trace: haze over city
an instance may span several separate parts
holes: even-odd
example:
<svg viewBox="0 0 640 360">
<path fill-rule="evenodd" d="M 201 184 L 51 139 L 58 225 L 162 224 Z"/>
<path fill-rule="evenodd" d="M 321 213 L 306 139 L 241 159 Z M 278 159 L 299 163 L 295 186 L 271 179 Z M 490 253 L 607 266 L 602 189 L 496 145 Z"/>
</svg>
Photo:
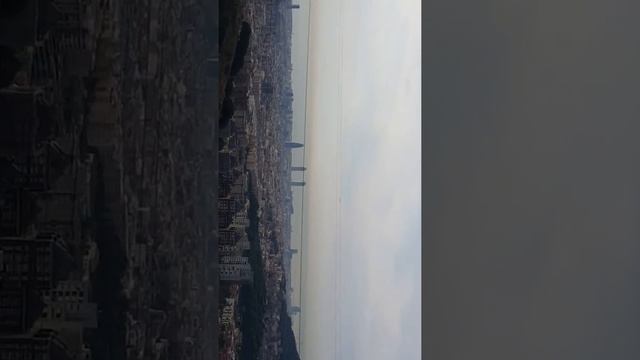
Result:
<svg viewBox="0 0 640 360">
<path fill-rule="evenodd" d="M 0 1 L 0 278 L 1 285 L 0 354 L 10 359 L 218 359 L 222 360 L 417 359 L 420 353 L 420 6 L 419 1 L 257 0 L 169 0 L 163 1 L 91 0 Z"/>
<path fill-rule="evenodd" d="M 293 150 L 293 164 L 303 164 L 302 153 L 306 155 L 306 188 L 294 188 L 294 203 L 292 247 L 302 249 L 302 259 L 294 255 L 292 274 L 294 291 L 293 304 L 301 304 L 301 316 L 294 316 L 293 326 L 302 358 L 307 359 L 418 359 L 420 352 L 420 184 L 420 1 L 300 1 L 300 9 L 294 11 L 292 51 L 294 103 L 293 141 L 305 141 L 305 151 Z M 304 226 L 301 234 L 301 217 L 304 213 Z M 294 174 L 294 180 L 301 180 L 301 174 Z M 305 138 L 304 127 L 305 111 L 307 121 Z M 307 49 L 309 58 L 307 75 Z"/>
</svg>

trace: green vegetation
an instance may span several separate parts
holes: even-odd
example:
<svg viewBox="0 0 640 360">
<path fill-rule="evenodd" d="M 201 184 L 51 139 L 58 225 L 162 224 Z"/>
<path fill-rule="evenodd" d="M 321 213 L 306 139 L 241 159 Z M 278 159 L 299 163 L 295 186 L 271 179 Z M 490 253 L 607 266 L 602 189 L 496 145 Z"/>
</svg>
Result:
<svg viewBox="0 0 640 360">
<path fill-rule="evenodd" d="M 251 28 L 247 22 L 242 22 L 242 28 L 240 32 L 239 38 L 236 44 L 231 66 L 230 73 L 226 79 L 226 84 L 224 87 L 224 97 L 222 105 L 221 115 L 219 125 L 222 130 L 227 126 L 235 110 L 232 97 L 234 87 L 233 84 L 233 79 L 244 66 L 244 58 L 248 49 L 250 37 L 251 37 Z M 225 69 L 224 76 L 227 74 Z"/>
<path fill-rule="evenodd" d="M 235 49 L 234 56 L 231 67 L 231 75 L 232 77 L 238 74 L 238 73 L 242 68 L 244 64 L 244 59 L 249 47 L 249 43 L 251 36 L 251 29 L 250 25 L 246 22 L 242 22 L 241 30 L 240 33 L 236 48 Z"/>
<path fill-rule="evenodd" d="M 254 278 L 252 283 L 243 285 L 240 290 L 239 303 L 239 307 L 240 315 L 242 320 L 240 326 L 242 333 L 242 349 L 240 353 L 240 359 L 256 359 L 263 334 L 262 320 L 265 312 L 265 299 L 266 293 L 264 272 L 261 255 L 261 250 L 258 228 L 258 202 L 250 181 L 249 182 L 249 195 L 250 205 L 248 211 L 250 222 L 248 230 L 248 236 L 251 246 L 248 256 L 254 273 Z"/>
<path fill-rule="evenodd" d="M 219 35 L 219 45 L 221 68 L 219 90 L 221 105 L 226 93 L 226 85 L 229 80 L 231 67 L 236 49 L 241 30 L 241 14 L 239 5 L 236 1 L 230 0 L 220 0 L 219 5 L 220 12 L 219 17 L 220 28 Z"/>
<path fill-rule="evenodd" d="M 292 325 L 291 317 L 287 314 L 287 306 L 285 301 L 282 301 L 280 312 L 280 321 L 279 326 L 280 336 L 282 340 L 282 352 L 280 355 L 280 360 L 299 360 L 300 358 L 297 349 L 295 336 L 293 332 Z"/>
</svg>

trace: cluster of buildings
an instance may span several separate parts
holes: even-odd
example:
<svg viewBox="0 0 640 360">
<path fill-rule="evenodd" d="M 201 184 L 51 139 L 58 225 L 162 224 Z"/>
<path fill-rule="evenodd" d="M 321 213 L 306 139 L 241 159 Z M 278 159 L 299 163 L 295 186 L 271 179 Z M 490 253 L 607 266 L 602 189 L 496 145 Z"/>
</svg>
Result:
<svg viewBox="0 0 640 360">
<path fill-rule="evenodd" d="M 228 291 L 220 308 L 220 330 L 225 346 L 221 348 L 219 355 L 219 360 L 232 360 L 238 358 L 238 350 L 242 345 L 242 333 L 237 325 L 238 315 L 238 301 L 240 288 L 240 284 L 233 284 L 228 287 Z"/>
<path fill-rule="evenodd" d="M 217 210 L 218 228 L 216 240 L 218 252 L 218 271 L 220 282 L 220 294 L 218 306 L 219 344 L 218 359 L 229 360 L 239 358 L 242 348 L 242 318 L 239 310 L 241 287 L 254 285 L 254 271 L 247 255 L 252 250 L 249 238 L 249 230 L 257 225 L 251 223 L 249 216 L 250 206 L 257 206 L 250 203 L 250 190 L 255 191 L 256 187 L 255 178 L 250 177 L 250 169 L 257 165 L 257 154 L 253 149 L 252 122 L 248 96 L 249 89 L 254 85 L 248 68 L 253 58 L 247 54 L 244 59 L 244 65 L 231 76 L 221 75 L 225 90 L 225 97 L 233 103 L 233 114 L 229 121 L 220 123 L 218 142 L 218 189 Z M 227 5 L 236 9 L 229 13 L 239 11 L 247 5 L 243 2 L 234 2 Z M 234 32 L 234 26 L 230 25 L 223 32 L 228 33 Z M 231 63 L 232 59 L 223 59 L 223 62 Z M 226 41 L 234 41 L 230 35 Z"/>
<path fill-rule="evenodd" d="M 219 169 L 218 227 L 219 267 L 220 281 L 233 282 L 251 281 L 253 277 L 251 266 L 245 253 L 249 250 L 250 246 L 248 235 L 248 228 L 250 224 L 249 215 L 249 174 L 246 167 L 248 144 L 248 136 L 244 112 L 238 112 L 232 118 L 227 128 L 221 133 L 222 145 L 219 154 Z"/>
<path fill-rule="evenodd" d="M 218 260 L 219 278 L 221 282 L 224 300 L 219 307 L 219 319 L 221 346 L 219 350 L 219 359 L 236 359 L 242 344 L 242 334 L 239 327 L 238 304 L 241 284 L 253 281 L 253 271 L 247 254 L 251 247 L 248 234 L 248 229 L 250 224 L 249 213 L 249 174 L 247 168 L 247 161 L 251 156 L 248 152 L 248 142 L 247 125 L 244 112 L 240 111 L 233 116 L 227 128 L 223 129 L 221 136 L 221 147 L 218 157 L 219 162 L 218 207 Z"/>
<path fill-rule="evenodd" d="M 216 209 L 216 195 L 199 203 L 206 189 L 215 189 L 215 122 L 218 70 L 215 56 L 217 39 L 217 2 L 195 1 L 132 2 L 119 0 L 24 0 L 0 2 L 0 359 L 90 359 L 89 344 L 94 349 L 93 358 L 211 358 L 217 351 L 217 274 L 218 246 L 208 241 L 216 226 L 210 216 Z M 246 264 L 230 258 L 229 279 L 250 279 Z M 223 230 L 234 233 L 247 224 L 246 216 L 233 216 Z M 233 247 L 248 246 L 239 241 L 224 248 L 224 253 L 235 257 Z M 100 255 L 110 261 L 99 262 Z"/>
<path fill-rule="evenodd" d="M 125 345 L 127 358 L 162 359 L 212 359 L 217 354 L 218 322 L 218 248 L 212 238 L 217 228 L 217 184 L 216 170 L 217 164 L 216 124 L 218 71 L 217 66 L 217 2 L 173 0 L 147 2 L 118 0 L 117 44 L 111 52 L 117 56 L 109 80 L 118 104 L 117 115 L 118 125 L 115 148 L 111 153 L 115 164 L 113 174 L 120 175 L 114 187 L 121 191 L 111 198 L 118 199 L 114 212 L 120 215 L 120 241 L 126 263 L 121 282 L 126 303 L 124 328 L 121 332 Z"/>
<path fill-rule="evenodd" d="M 92 354 L 85 337 L 88 330 L 97 328 L 97 304 L 92 301 L 92 278 L 96 270 L 99 255 L 94 230 L 90 225 L 95 215 L 96 159 L 79 140 L 84 120 L 84 106 L 87 96 L 82 85 L 92 66 L 95 46 L 94 29 L 97 8 L 86 2 L 67 0 L 25 1 L 3 2 L 0 14 L 0 353 L 3 359 L 92 359 Z"/>
<path fill-rule="evenodd" d="M 73 273 L 77 266 L 64 240 L 53 233 L 47 234 L 40 233 L 34 236 L 6 237 L 0 238 L 0 352 L 4 357 L 11 353 L 12 358 L 51 358 L 55 352 L 65 354 L 57 359 L 91 359 L 91 352 L 85 344 L 84 330 L 97 328 L 97 317 L 96 304 L 89 301 L 90 285 L 85 281 L 74 279 Z"/>
<path fill-rule="evenodd" d="M 296 352 L 291 328 L 287 325 L 287 317 L 300 310 L 290 305 L 290 271 L 291 257 L 296 253 L 291 248 L 292 187 L 306 186 L 303 181 L 292 181 L 292 171 L 304 171 L 304 167 L 292 165 L 292 152 L 304 145 L 290 142 L 292 138 L 293 112 L 292 106 L 293 96 L 291 81 L 291 46 L 292 12 L 298 7 L 289 0 L 268 0 L 259 2 L 249 1 L 243 12 L 252 28 L 252 39 L 249 49 L 251 85 L 246 95 L 250 122 L 250 152 L 256 156 L 255 166 L 249 167 L 251 178 L 255 185 L 259 216 L 258 236 L 265 291 L 263 302 L 265 312 L 261 314 L 262 335 L 256 355 L 259 360 Z"/>
</svg>

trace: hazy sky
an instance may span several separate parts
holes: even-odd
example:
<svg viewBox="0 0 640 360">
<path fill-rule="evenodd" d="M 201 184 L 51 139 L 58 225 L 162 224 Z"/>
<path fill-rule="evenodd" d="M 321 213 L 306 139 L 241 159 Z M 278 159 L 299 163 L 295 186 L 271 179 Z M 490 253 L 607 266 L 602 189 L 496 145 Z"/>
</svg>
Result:
<svg viewBox="0 0 640 360">
<path fill-rule="evenodd" d="M 441 360 L 483 359 L 555 360 L 640 359 L 640 115 L 639 96 L 640 32 L 640 1 L 554 0 L 522 1 L 508 0 L 432 0 L 425 7 L 425 63 L 425 165 L 425 274 L 428 294 L 425 298 L 425 358 Z"/>
<path fill-rule="evenodd" d="M 343 359 L 420 359 L 420 162 L 420 1 L 311 0 L 309 85 L 306 148 L 305 230 L 303 240 L 302 332 L 302 356 L 305 360 L 338 358 Z M 308 1 L 301 1 L 301 10 L 294 12 L 294 111 L 297 119 L 302 119 Z M 297 190 L 294 220 L 299 221 L 301 200 Z M 302 128 L 297 121 L 294 127 L 294 140 L 302 140 Z M 299 246 L 300 232 L 294 229 L 294 246 Z M 297 258 L 294 263 L 294 275 L 300 264 Z M 300 284 L 295 277 L 294 288 Z"/>
</svg>

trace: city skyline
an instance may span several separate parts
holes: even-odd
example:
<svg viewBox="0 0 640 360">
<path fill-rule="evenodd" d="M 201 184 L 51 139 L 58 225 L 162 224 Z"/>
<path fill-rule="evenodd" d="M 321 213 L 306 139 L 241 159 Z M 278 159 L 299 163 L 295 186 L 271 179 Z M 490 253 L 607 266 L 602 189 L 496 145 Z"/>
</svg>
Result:
<svg viewBox="0 0 640 360">
<path fill-rule="evenodd" d="M 301 255 L 293 258 L 292 275 L 294 291 L 292 304 L 301 306 L 302 337 L 297 330 L 299 315 L 292 318 L 303 359 L 346 358 L 419 358 L 420 328 L 419 316 L 420 280 L 420 220 L 420 154 L 420 88 L 419 3 L 378 2 L 371 4 L 301 1 L 300 9 L 294 10 L 292 52 L 294 103 L 293 141 L 305 142 L 305 151 L 293 151 L 292 163 L 306 166 L 303 210 L 302 188 L 293 188 L 294 200 L 292 247 L 301 248 Z M 306 83 L 307 27 L 309 4 L 312 10 L 310 17 L 308 87 Z M 395 187 L 394 172 L 409 183 L 403 190 Z M 357 253 L 362 262 L 357 266 L 352 262 L 338 259 L 353 258 Z M 401 337 L 400 323 L 404 324 L 410 335 Z M 302 260 L 302 295 L 299 286 L 300 260 Z M 396 276 L 401 279 L 390 286 L 388 276 Z M 293 173 L 292 180 L 302 182 L 302 174 Z M 307 122 L 305 135 L 305 92 L 308 88 L 306 110 Z M 376 24 L 388 22 L 387 32 Z M 304 234 L 299 230 L 304 213 Z M 385 344 L 384 349 L 366 343 Z M 340 224 L 352 224 L 348 230 Z"/>
</svg>

